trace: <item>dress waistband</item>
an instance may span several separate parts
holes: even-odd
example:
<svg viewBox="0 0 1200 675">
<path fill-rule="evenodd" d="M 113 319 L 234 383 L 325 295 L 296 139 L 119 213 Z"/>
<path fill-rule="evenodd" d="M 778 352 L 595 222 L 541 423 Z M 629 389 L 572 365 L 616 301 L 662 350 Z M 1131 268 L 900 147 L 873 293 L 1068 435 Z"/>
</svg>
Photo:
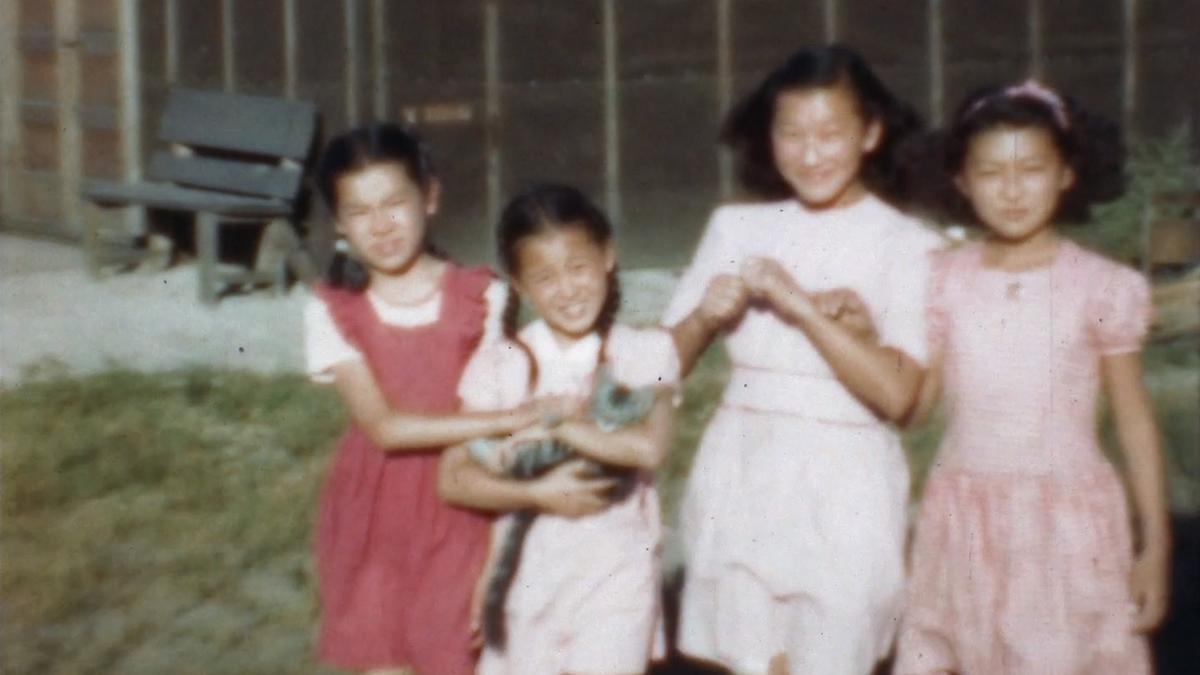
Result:
<svg viewBox="0 0 1200 675">
<path fill-rule="evenodd" d="M 880 426 L 884 423 L 856 398 L 836 379 L 827 374 L 790 372 L 748 367 L 735 364 L 722 399 L 723 405 L 762 413 L 788 415 L 820 421 L 859 426 Z"/>
</svg>

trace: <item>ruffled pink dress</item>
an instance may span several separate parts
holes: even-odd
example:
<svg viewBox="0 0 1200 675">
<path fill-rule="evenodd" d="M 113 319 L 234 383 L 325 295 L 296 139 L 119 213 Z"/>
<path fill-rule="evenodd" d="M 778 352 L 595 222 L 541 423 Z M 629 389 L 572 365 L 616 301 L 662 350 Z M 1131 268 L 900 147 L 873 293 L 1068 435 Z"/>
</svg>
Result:
<svg viewBox="0 0 1200 675">
<path fill-rule="evenodd" d="M 903 555 L 910 476 L 898 433 L 848 391 L 804 333 L 765 310 L 752 308 L 725 340 L 733 369 L 719 407 L 705 432 L 692 465 L 680 516 L 687 565 L 678 639 L 679 649 L 690 656 L 717 662 L 738 673 L 765 673 L 773 656 L 786 654 L 792 672 L 868 673 L 891 648 L 903 598 Z M 942 243 L 936 234 L 875 197 L 868 196 L 845 208 L 813 212 L 792 201 L 727 206 L 717 209 L 662 321 L 669 326 L 683 319 L 697 306 L 711 278 L 722 273 L 736 274 L 748 257 L 765 256 L 778 260 L 804 289 L 852 288 L 866 301 L 883 341 L 921 363 L 926 359 L 925 300 L 929 251 Z"/>
<path fill-rule="evenodd" d="M 640 673 L 647 669 L 650 659 L 663 651 L 660 597 L 661 521 L 653 476 L 644 472 L 633 495 L 601 512 L 575 519 L 548 514 L 539 515 L 528 534 L 506 606 L 507 644 L 505 650 L 483 649 L 478 672 L 482 675 L 560 675 L 564 673 Z M 519 336 L 538 363 L 536 390 L 529 392 L 530 366 L 525 350 L 510 342 L 500 342 L 475 354 L 463 377 L 460 388 L 466 407 L 478 410 L 511 408 L 531 396 L 565 395 L 588 396 L 601 350 L 601 338 L 594 333 L 563 349 L 540 320 L 523 329 Z M 619 325 L 612 328 L 604 348 L 609 371 L 616 380 L 630 387 L 675 386 L 678 381 L 678 361 L 671 335 L 663 330 L 638 330 Z"/>
<path fill-rule="evenodd" d="M 896 670 L 898 674 L 939 673 L 1126 675 L 1150 672 L 1146 641 L 1131 630 L 1135 609 L 1128 593 L 1131 547 L 1125 496 L 1119 478 L 1099 448 L 1096 429 L 1101 356 L 1139 351 L 1147 330 L 1151 308 L 1148 284 L 1138 273 L 1064 240 L 1052 264 L 1014 273 L 984 265 L 982 245 L 973 244 L 935 257 L 930 304 L 931 343 L 944 354 L 943 388 L 949 421 L 937 461 L 926 486 L 912 556 L 912 569 Z"/>
</svg>

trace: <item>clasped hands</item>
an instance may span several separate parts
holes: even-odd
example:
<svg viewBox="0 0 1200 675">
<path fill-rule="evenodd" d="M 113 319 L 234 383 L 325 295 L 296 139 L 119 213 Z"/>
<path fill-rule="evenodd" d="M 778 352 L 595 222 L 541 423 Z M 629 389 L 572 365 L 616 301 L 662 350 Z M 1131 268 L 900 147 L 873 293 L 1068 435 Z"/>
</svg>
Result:
<svg viewBox="0 0 1200 675">
<path fill-rule="evenodd" d="M 789 322 L 804 321 L 818 315 L 841 324 L 860 338 L 875 340 L 876 330 L 868 308 L 855 291 L 847 288 L 840 288 L 810 293 L 800 287 L 790 273 L 776 260 L 764 257 L 751 257 L 743 263 L 738 274 L 719 274 L 711 280 L 697 309 L 700 318 L 713 330 L 723 328 L 738 322 L 747 308 L 753 304 L 767 308 Z"/>
</svg>

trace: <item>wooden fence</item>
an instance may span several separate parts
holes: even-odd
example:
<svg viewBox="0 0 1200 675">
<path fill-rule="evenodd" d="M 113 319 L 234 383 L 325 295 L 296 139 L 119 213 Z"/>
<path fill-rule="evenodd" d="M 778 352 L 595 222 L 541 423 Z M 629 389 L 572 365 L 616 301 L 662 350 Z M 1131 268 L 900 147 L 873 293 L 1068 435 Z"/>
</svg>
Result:
<svg viewBox="0 0 1200 675">
<path fill-rule="evenodd" d="M 7 229 L 76 238 L 86 218 L 124 218 L 86 205 L 78 198 L 80 182 L 89 176 L 136 179 L 153 147 L 153 123 L 171 84 L 313 100 L 322 112 L 324 135 L 373 119 L 399 119 L 419 127 L 433 144 L 448 194 L 437 237 L 453 252 L 472 260 L 491 256 L 487 226 L 509 192 L 534 179 L 576 182 L 603 203 L 619 225 L 625 265 L 674 264 L 686 258 L 709 208 L 734 192 L 730 163 L 714 142 L 720 114 L 766 70 L 801 43 L 842 40 L 861 48 L 889 84 L 936 122 L 972 87 L 1035 73 L 1139 131 L 1156 134 L 1184 121 L 1200 122 L 1200 2 L 1190 0 L 506 0 L 0 0 L 0 150 L 0 223 Z"/>
</svg>

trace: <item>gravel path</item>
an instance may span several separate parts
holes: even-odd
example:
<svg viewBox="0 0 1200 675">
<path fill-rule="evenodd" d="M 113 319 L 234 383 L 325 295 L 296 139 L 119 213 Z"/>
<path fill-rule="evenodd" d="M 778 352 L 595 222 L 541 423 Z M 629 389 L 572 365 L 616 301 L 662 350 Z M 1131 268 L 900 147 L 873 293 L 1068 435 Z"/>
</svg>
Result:
<svg viewBox="0 0 1200 675">
<path fill-rule="evenodd" d="M 86 272 L 82 251 L 75 246 L 0 234 L 0 385 L 13 385 L 42 369 L 84 374 L 116 365 L 150 371 L 199 366 L 238 368 L 271 373 L 301 370 L 301 313 L 308 292 L 298 285 L 285 295 L 276 297 L 264 291 L 226 297 L 213 307 L 199 305 L 195 265 L 183 264 L 161 272 L 135 271 L 92 280 Z M 676 275 L 663 269 L 623 273 L 624 320 L 640 323 L 653 323 L 675 284 Z"/>
</svg>

